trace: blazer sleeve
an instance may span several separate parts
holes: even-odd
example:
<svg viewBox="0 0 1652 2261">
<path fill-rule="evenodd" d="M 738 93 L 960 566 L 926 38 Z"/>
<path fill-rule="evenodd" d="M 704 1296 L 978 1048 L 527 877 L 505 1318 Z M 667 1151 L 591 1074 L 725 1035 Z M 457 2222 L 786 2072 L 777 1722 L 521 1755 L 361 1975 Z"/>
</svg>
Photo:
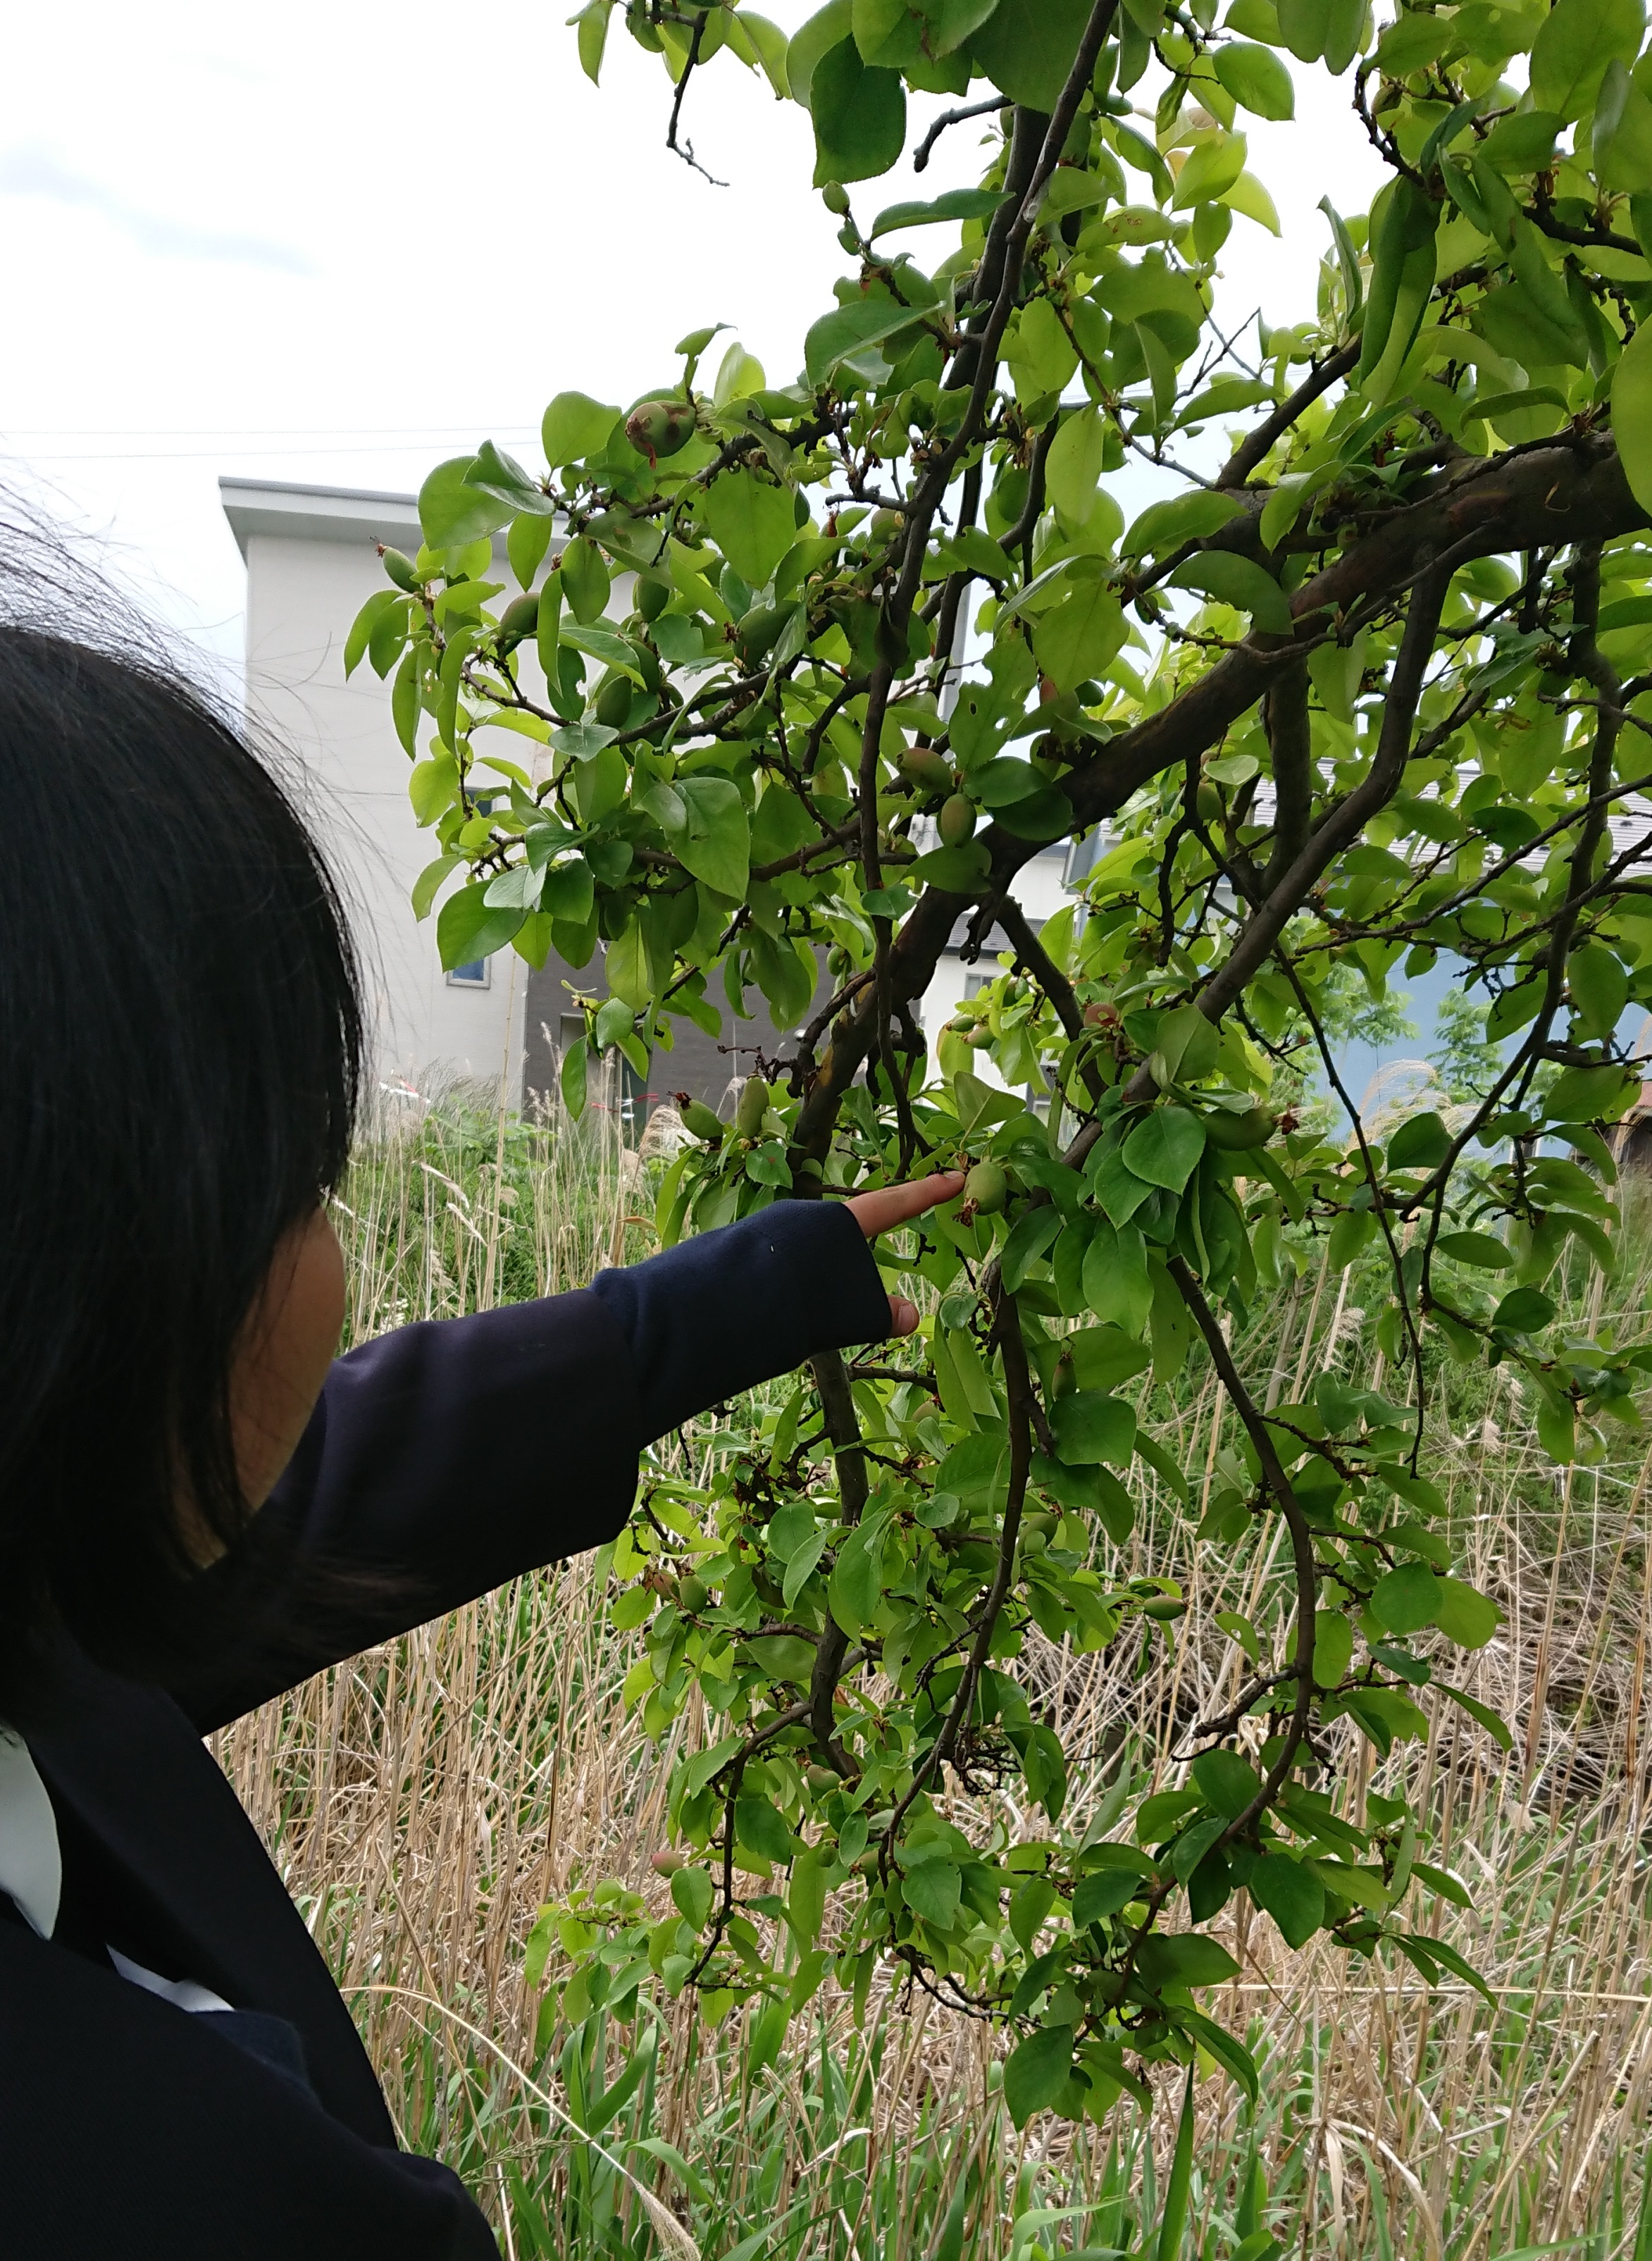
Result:
<svg viewBox="0 0 1652 2261">
<path fill-rule="evenodd" d="M 238 1587 L 268 1580 L 253 1636 L 173 1691 L 204 1730 L 220 1725 L 338 1660 L 460 1605 L 516 1575 L 611 1540 L 631 1512 L 640 1448 L 693 1414 L 793 1367 L 814 1352 L 878 1339 L 887 1331 L 887 1303 L 874 1261 L 851 1216 L 837 1206 L 785 1202 L 635 1267 L 600 1274 L 590 1288 L 459 1319 L 409 1325 L 370 1342 L 335 1362 L 302 1443 L 260 1516 L 248 1556 L 224 1576 L 226 1620 L 247 1621 Z"/>
</svg>

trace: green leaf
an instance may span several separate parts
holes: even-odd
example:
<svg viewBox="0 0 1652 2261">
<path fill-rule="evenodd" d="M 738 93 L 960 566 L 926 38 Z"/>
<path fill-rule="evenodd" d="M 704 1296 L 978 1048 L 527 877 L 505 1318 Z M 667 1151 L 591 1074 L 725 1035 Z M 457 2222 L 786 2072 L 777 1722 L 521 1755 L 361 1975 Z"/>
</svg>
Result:
<svg viewBox="0 0 1652 2261">
<path fill-rule="evenodd" d="M 911 327 L 916 319 L 911 308 L 890 305 L 887 302 L 866 299 L 851 302 L 819 319 L 809 329 L 805 341 L 805 370 L 810 385 L 823 385 L 839 363 L 851 360 L 898 331 Z"/>
<path fill-rule="evenodd" d="M 975 840 L 959 847 L 943 847 L 925 853 L 902 870 L 916 880 L 947 893 L 969 895 L 986 882 L 990 873 L 990 853 L 984 841 Z"/>
<path fill-rule="evenodd" d="M 1598 1066 L 1573 1068 L 1563 1071 L 1542 1100 L 1543 1112 L 1549 1120 L 1561 1123 L 1611 1122 L 1618 1120 L 1639 1095 L 1641 1079 L 1638 1069 L 1609 1063 Z"/>
<path fill-rule="evenodd" d="M 1282 233 L 1276 205 L 1263 183 L 1252 172 L 1245 169 L 1223 192 L 1218 202 L 1259 224 L 1276 238 Z"/>
<path fill-rule="evenodd" d="M 487 882 L 478 882 L 458 890 L 444 902 L 437 920 L 437 944 L 442 964 L 446 969 L 489 957 L 507 945 L 523 922 L 524 912 L 521 908 L 496 908 L 486 903 Z"/>
<path fill-rule="evenodd" d="M 1216 1941 L 1196 1932 L 1168 1935 L 1152 1934 L 1143 1941 L 1137 1963 L 1148 1985 L 1159 1987 L 1173 1985 L 1196 1987 L 1222 1984 L 1238 1974 L 1239 1966 L 1232 1956 Z"/>
<path fill-rule="evenodd" d="M 1063 90 L 1091 12 L 1090 0 L 999 0 L 999 5 L 968 42 L 974 66 L 1014 102 L 1040 111 L 1052 111 Z"/>
<path fill-rule="evenodd" d="M 1186 561 L 1169 576 L 1166 585 L 1198 592 L 1253 615 L 1256 627 L 1270 634 L 1287 635 L 1292 630 L 1293 617 L 1287 595 L 1261 563 L 1233 551 L 1206 550 Z"/>
<path fill-rule="evenodd" d="M 448 853 L 435 858 L 421 871 L 411 892 L 411 903 L 416 920 L 422 922 L 428 915 L 440 887 L 451 872 L 462 865 L 463 858 L 456 853 Z"/>
<path fill-rule="evenodd" d="M 795 1840 L 783 1816 L 770 1798 L 749 1793 L 736 1799 L 734 1823 L 736 1842 L 766 1861 L 781 1863 L 790 1861 Z"/>
<path fill-rule="evenodd" d="M 1451 1135 L 1439 1113 L 1429 1111 L 1410 1117 L 1397 1129 L 1387 1147 L 1387 1166 L 1391 1170 L 1433 1170 L 1444 1161 L 1451 1148 Z"/>
<path fill-rule="evenodd" d="M 558 506 L 535 483 L 521 464 L 490 441 L 485 441 L 465 476 L 465 484 L 508 504 L 513 512 L 554 518 Z"/>
<path fill-rule="evenodd" d="M 588 535 L 581 535 L 571 542 L 562 554 L 559 571 L 562 590 L 578 625 L 587 627 L 602 618 L 611 593 L 611 578 L 602 553 Z"/>
<path fill-rule="evenodd" d="M 343 654 L 343 672 L 348 680 L 364 655 L 378 625 L 398 605 L 406 606 L 410 600 L 396 589 L 381 589 L 374 592 L 361 608 L 347 636 Z"/>
<path fill-rule="evenodd" d="M 1512 1732 L 1501 1718 L 1487 1705 L 1445 1682 L 1436 1682 L 1439 1691 L 1456 1704 L 1489 1733 L 1505 1752 L 1512 1750 L 1514 1742 Z"/>
<path fill-rule="evenodd" d="M 1116 1228 L 1108 1218 L 1099 1216 L 1093 1219 L 1090 1241 L 1084 1255 L 1080 1278 L 1085 1303 L 1098 1319 L 1113 1324 L 1137 1343 L 1153 1316 L 1153 1289 L 1141 1231 L 1128 1222 Z"/>
<path fill-rule="evenodd" d="M 1267 47 L 1237 42 L 1218 47 L 1212 60 L 1217 79 L 1233 99 L 1253 113 L 1271 119 L 1291 119 L 1294 116 L 1294 87 L 1289 70 Z"/>
<path fill-rule="evenodd" d="M 1247 1810 L 1262 1788 L 1261 1780 L 1248 1762 L 1234 1751 L 1217 1747 L 1202 1753 L 1192 1763 L 1192 1782 L 1214 1811 L 1229 1821 L 1235 1820 Z"/>
<path fill-rule="evenodd" d="M 1097 569 L 1081 572 L 1075 568 L 1070 577 L 1069 592 L 1062 602 L 1038 620 L 1033 634 L 1033 647 L 1040 668 L 1060 692 L 1070 692 L 1083 681 L 1103 671 L 1124 645 L 1126 631 L 1122 607 Z M 1079 565 L 1099 569 L 1100 560 L 1081 559 Z"/>
<path fill-rule="evenodd" d="M 1121 547 L 1124 556 L 1162 555 L 1191 541 L 1203 541 L 1246 509 L 1244 498 L 1229 492 L 1199 490 L 1150 506 L 1134 520 Z"/>
<path fill-rule="evenodd" d="M 1325 1890 L 1317 1873 L 1301 1863 L 1282 1853 L 1264 1853 L 1252 1871 L 1247 1888 L 1253 1899 L 1274 1919 L 1289 1947 L 1300 1949 L 1325 1923 Z"/>
<path fill-rule="evenodd" d="M 1063 2093 L 1071 2076 L 1075 2028 L 1070 2025 L 1042 2027 L 1021 2042 L 1004 2063 L 1003 2096 L 1016 2128 L 1024 2127 L 1034 2113 L 1051 2107 Z"/>
<path fill-rule="evenodd" d="M 1540 1331 L 1552 1322 L 1555 1315 L 1555 1304 L 1534 1287 L 1516 1287 L 1500 1300 L 1490 1319 L 1493 1327 L 1520 1334 L 1529 1334 Z"/>
<path fill-rule="evenodd" d="M 1189 2213 L 1193 2167 L 1195 2065 L 1189 2066 L 1170 2172 L 1167 2182 L 1159 2229 L 1155 2261 L 1179 2261 Z"/>
<path fill-rule="evenodd" d="M 516 506 L 468 484 L 466 477 L 477 459 L 473 455 L 450 459 L 436 466 L 427 476 L 420 491 L 418 507 L 423 537 L 429 548 L 437 551 L 458 547 L 489 536 L 514 517 Z"/>
<path fill-rule="evenodd" d="M 873 1526 L 862 1524 L 851 1530 L 841 1544 L 828 1583 L 828 1604 L 832 1616 L 843 1631 L 853 1637 L 870 1622 L 878 1604 L 881 1565 L 882 1533 Z"/>
<path fill-rule="evenodd" d="M 1491 1640 L 1502 1621 L 1502 1613 L 1491 1600 L 1466 1582 L 1449 1576 L 1438 1578 L 1433 1623 L 1456 1646 L 1472 1650 L 1482 1648 Z"/>
<path fill-rule="evenodd" d="M 1423 1958 L 1451 1972 L 1480 1992 L 1495 2010 L 1498 2006 L 1496 1997 L 1486 1983 L 1461 1954 L 1435 1937 L 1419 1938 L 1413 1935 L 1397 1936 L 1394 1942 L 1409 1954 L 1413 1949 L 1420 1950 L 1420 1956 L 1412 1955 L 1411 1959 L 1420 1963 Z"/>
<path fill-rule="evenodd" d="M 1002 191 L 965 189 L 950 191 L 930 202 L 901 202 L 887 207 L 877 216 L 866 236 L 869 242 L 886 233 L 935 223 L 989 219 L 1003 200 Z"/>
<path fill-rule="evenodd" d="M 566 725 L 552 732 L 549 743 L 555 750 L 581 762 L 592 760 L 614 742 L 618 734 L 614 729 L 603 724 L 581 722 Z"/>
<path fill-rule="evenodd" d="M 564 1049 L 559 1077 L 559 1088 L 564 1103 L 571 1117 L 578 1122 L 583 1114 L 585 1102 L 588 1048 L 583 1041 L 571 1044 Z"/>
<path fill-rule="evenodd" d="M 671 1894 L 679 1912 L 697 1932 L 702 1931 L 711 1913 L 715 1899 L 715 1889 L 712 1877 L 705 1869 L 688 1867 L 677 1871 L 671 1878 Z"/>
<path fill-rule="evenodd" d="M 1593 169 L 1603 186 L 1619 192 L 1638 193 L 1652 188 L 1652 104 L 1634 83 L 1622 61 L 1614 55 L 1607 63 L 1597 99 L 1592 139 Z"/>
<path fill-rule="evenodd" d="M 1353 1627 L 1348 1619 L 1339 1611 L 1319 1610 L 1315 1614 L 1315 1641 L 1312 1675 L 1315 1683 L 1323 1690 L 1337 1686 L 1347 1675 L 1352 1659 Z"/>
<path fill-rule="evenodd" d="M 1217 134 L 1196 144 L 1178 176 L 1172 201 L 1173 209 L 1185 209 L 1200 203 L 1216 200 L 1233 185 L 1244 169 L 1247 147 L 1243 134 Z"/>
<path fill-rule="evenodd" d="M 1598 944 L 1587 944 L 1570 951 L 1566 965 L 1567 982 L 1572 1002 L 1591 1036 L 1609 1037 L 1629 1003 L 1630 974 L 1614 951 Z"/>
<path fill-rule="evenodd" d="M 1532 105 L 1568 121 L 1580 118 L 1592 107 L 1608 62 L 1614 56 L 1626 65 L 1635 61 L 1645 24 L 1641 0 L 1558 0 L 1538 30 L 1531 52 L 1529 86 Z"/>
<path fill-rule="evenodd" d="M 1259 2075 L 1255 2061 L 1248 2049 L 1233 2034 L 1197 2011 L 1184 2007 L 1179 2013 L 1179 2022 L 1229 2074 L 1254 2103 L 1259 2094 Z M 1239 2261 L 1237 2249 L 1233 2261 Z"/>
<path fill-rule="evenodd" d="M 790 38 L 786 56 L 786 75 L 791 98 L 802 107 L 808 108 L 812 75 L 822 57 L 851 35 L 852 0 L 829 0 L 829 4 L 806 20 Z"/>
<path fill-rule="evenodd" d="M 1505 1243 L 1490 1235 L 1477 1231 L 1465 1231 L 1442 1233 L 1435 1243 L 1436 1251 L 1454 1261 L 1482 1269 L 1496 1271 L 1508 1268 L 1516 1260 Z"/>
<path fill-rule="evenodd" d="M 713 481 L 700 502 L 700 520 L 736 571 L 755 590 L 765 585 L 796 537 L 796 519 L 792 489 L 759 477 L 754 470 L 742 467 L 727 471 Z"/>
<path fill-rule="evenodd" d="M 587 0 L 587 4 L 573 19 L 578 27 L 577 42 L 581 68 L 593 84 L 599 83 L 613 0 Z"/>
<path fill-rule="evenodd" d="M 675 788 L 686 812 L 684 828 L 669 835 L 672 851 L 689 872 L 717 894 L 738 901 L 744 895 L 749 879 L 751 843 L 749 820 L 738 788 L 727 779 L 702 774 L 679 779 Z"/>
<path fill-rule="evenodd" d="M 906 101 L 904 86 L 899 71 L 866 65 L 851 36 L 822 55 L 809 75 L 808 104 L 815 127 L 816 151 L 815 186 L 850 183 L 882 175 L 900 159 L 906 138 Z"/>
<path fill-rule="evenodd" d="M 1105 1868 L 1082 1879 L 1075 1889 L 1072 1903 L 1072 1920 L 1074 1930 L 1081 1930 L 1116 1913 L 1141 1894 L 1144 1888 L 1141 1876 L 1124 1868 Z"/>
<path fill-rule="evenodd" d="M 554 470 L 601 453 L 621 417 L 619 408 L 600 403 L 578 391 L 558 393 L 546 408 L 542 423 L 542 439 L 547 462 Z"/>
<path fill-rule="evenodd" d="M 1015 1224 L 1000 1257 L 1000 1277 L 1006 1291 L 1012 1294 L 1019 1289 L 1032 1265 L 1051 1246 L 1061 1229 L 1063 1220 L 1059 1210 L 1051 1205 L 1026 1210 Z"/>
<path fill-rule="evenodd" d="M 1107 1463 L 1127 1468 L 1136 1444 L 1137 1418 L 1133 1407 L 1124 1399 L 1102 1392 L 1078 1390 L 1055 1401 L 1052 1425 L 1059 1458 L 1070 1466 L 1083 1466 Z"/>
<path fill-rule="evenodd" d="M 1164 1107 L 1154 1109 L 1131 1131 L 1123 1145 L 1122 1158 L 1125 1166 L 1137 1179 L 1175 1193 L 1182 1191 L 1206 1145 L 1204 1127 L 1199 1117 L 1181 1108 Z"/>
<path fill-rule="evenodd" d="M 1371 1610 L 1380 1623 L 1396 1633 L 1407 1634 L 1422 1629 L 1435 1622 L 1437 1575 L 1425 1563 L 1412 1562 L 1385 1574 L 1376 1583 L 1371 1597 Z"/>
<path fill-rule="evenodd" d="M 939 1857 L 920 1862 L 908 1869 L 902 1878 L 901 1891 L 907 1905 L 923 1920 L 944 1929 L 950 1927 L 957 1916 L 961 1893 L 961 1877 L 958 1866 L 951 1861 Z"/>
<path fill-rule="evenodd" d="M 1065 416 L 1050 448 L 1045 464 L 1046 496 L 1067 518 L 1081 524 L 1087 521 L 1095 508 L 1104 460 L 1108 426 L 1100 410 L 1092 406 Z"/>
</svg>

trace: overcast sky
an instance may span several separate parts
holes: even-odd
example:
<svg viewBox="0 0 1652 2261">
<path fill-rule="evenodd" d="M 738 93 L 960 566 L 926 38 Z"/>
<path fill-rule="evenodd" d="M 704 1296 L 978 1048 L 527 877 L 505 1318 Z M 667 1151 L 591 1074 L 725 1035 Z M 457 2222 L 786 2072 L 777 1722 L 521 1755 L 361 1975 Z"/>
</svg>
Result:
<svg viewBox="0 0 1652 2261">
<path fill-rule="evenodd" d="M 699 154 L 729 186 L 714 187 L 663 149 L 670 91 L 661 67 L 616 31 L 600 93 L 579 73 L 564 6 L 504 0 L 467 18 L 420 0 L 386 9 L 295 0 L 278 11 L 157 0 L 147 10 L 85 0 L 71 15 L 21 11 L 7 35 L 11 101 L 0 151 L 0 219 L 11 319 L 0 390 L 0 476 L 107 544 L 109 561 L 151 607 L 226 662 L 241 654 L 243 569 L 217 499 L 219 474 L 411 491 L 432 463 L 491 435 L 537 465 L 537 420 L 549 395 L 569 386 L 621 401 L 672 376 L 676 339 L 701 322 L 728 320 L 778 383 L 796 375 L 802 336 L 845 264 L 830 220 L 812 190 L 809 122 L 723 55 L 690 89 L 684 123 Z M 1252 168 L 1269 183 L 1285 226 L 1283 244 L 1239 219 L 1224 256 L 1224 312 L 1239 319 L 1259 305 L 1275 324 L 1311 316 L 1316 263 L 1328 240 L 1318 198 L 1362 210 L 1380 176 L 1340 88 L 1304 73 L 1296 125 L 1249 124 Z M 976 177 L 977 127 L 946 135 L 920 186 L 926 195 Z M 861 191 L 867 213 L 913 186 L 904 171 Z M 768 0 L 768 12 L 792 29 L 811 7 Z"/>
</svg>

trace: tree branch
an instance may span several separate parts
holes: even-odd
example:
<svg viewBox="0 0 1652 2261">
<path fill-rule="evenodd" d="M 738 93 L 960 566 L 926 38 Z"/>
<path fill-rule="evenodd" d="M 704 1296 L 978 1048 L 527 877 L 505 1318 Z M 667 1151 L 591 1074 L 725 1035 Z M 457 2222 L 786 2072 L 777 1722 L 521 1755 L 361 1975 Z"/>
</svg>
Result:
<svg viewBox="0 0 1652 2261">
<path fill-rule="evenodd" d="M 822 1401 L 827 1432 L 832 1443 L 844 1524 L 851 1527 L 859 1524 L 869 1490 L 859 1428 L 848 1375 L 840 1352 L 816 1353 L 809 1361 Z M 834 1701 L 848 1648 L 848 1637 L 830 1614 L 817 1640 L 810 1681 L 808 1715 L 814 1741 L 823 1762 L 847 1780 L 858 1776 L 858 1769 L 837 1737 Z"/>
<path fill-rule="evenodd" d="M 987 99 L 945 111 L 934 120 L 914 154 L 913 171 L 921 173 L 925 170 L 936 143 L 943 133 L 952 126 L 1003 110 L 1007 105 L 1006 97 L 995 95 Z"/>
<path fill-rule="evenodd" d="M 1214 483 L 1218 489 L 1244 486 L 1250 475 L 1265 459 L 1279 438 L 1292 427 L 1306 408 L 1358 363 L 1362 342 L 1356 337 L 1320 362 L 1283 402 L 1240 443 Z"/>
<path fill-rule="evenodd" d="M 1296 861 L 1309 838 L 1314 778 L 1309 703 L 1309 679 L 1305 665 L 1299 664 L 1276 676 L 1264 700 L 1263 718 L 1270 745 L 1276 799 L 1274 848 L 1261 883 L 1264 894 L 1272 891 Z"/>
</svg>

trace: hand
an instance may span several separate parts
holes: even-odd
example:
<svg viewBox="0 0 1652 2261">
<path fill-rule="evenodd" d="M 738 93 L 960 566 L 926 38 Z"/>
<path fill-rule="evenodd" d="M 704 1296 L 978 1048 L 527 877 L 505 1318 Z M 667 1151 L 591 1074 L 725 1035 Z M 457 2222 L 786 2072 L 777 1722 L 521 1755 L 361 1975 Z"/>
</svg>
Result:
<svg viewBox="0 0 1652 2261">
<path fill-rule="evenodd" d="M 965 1179 L 962 1171 L 937 1173 L 917 1181 L 852 1196 L 844 1204 L 856 1220 L 869 1242 L 880 1232 L 911 1220 L 939 1203 L 957 1198 L 962 1193 Z M 916 1306 L 904 1296 L 890 1296 L 890 1335 L 899 1338 L 912 1335 L 920 1322 Z"/>
</svg>

